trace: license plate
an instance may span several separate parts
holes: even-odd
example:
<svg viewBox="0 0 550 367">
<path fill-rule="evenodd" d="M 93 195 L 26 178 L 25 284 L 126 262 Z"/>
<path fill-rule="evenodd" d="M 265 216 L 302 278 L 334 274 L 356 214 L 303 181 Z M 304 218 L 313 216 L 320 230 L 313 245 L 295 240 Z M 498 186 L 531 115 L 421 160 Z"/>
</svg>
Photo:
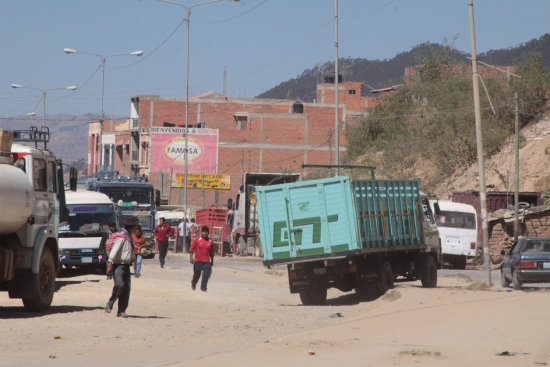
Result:
<svg viewBox="0 0 550 367">
<path fill-rule="evenodd" d="M 314 274 L 326 274 L 326 268 L 314 268 Z"/>
<path fill-rule="evenodd" d="M 92 263 L 93 258 L 91 257 L 82 257 L 82 263 Z"/>
<path fill-rule="evenodd" d="M 94 251 L 91 249 L 82 249 L 81 252 L 84 253 L 91 253 Z"/>
<path fill-rule="evenodd" d="M 546 269 L 550 269 L 550 262 L 544 262 L 543 264 L 543 268 Z"/>
</svg>

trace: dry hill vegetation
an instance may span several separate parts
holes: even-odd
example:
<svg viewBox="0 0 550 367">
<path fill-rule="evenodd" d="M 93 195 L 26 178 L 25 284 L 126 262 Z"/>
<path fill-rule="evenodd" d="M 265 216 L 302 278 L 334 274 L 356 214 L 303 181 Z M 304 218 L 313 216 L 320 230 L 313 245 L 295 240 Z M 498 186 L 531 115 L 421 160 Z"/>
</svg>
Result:
<svg viewBox="0 0 550 367">
<path fill-rule="evenodd" d="M 435 50 L 421 62 L 416 74 L 408 80 L 394 93 L 387 96 L 385 102 L 371 111 L 370 116 L 359 125 L 347 128 L 347 137 L 349 142 L 347 160 L 356 163 L 377 167 L 377 172 L 396 178 L 421 177 L 423 190 L 444 195 L 442 187 L 453 188 L 448 180 L 477 162 L 477 156 L 472 89 L 472 72 L 469 64 L 454 61 L 451 56 L 451 48 Z M 514 131 L 515 109 L 515 91 L 519 96 L 519 128 L 531 126 L 542 119 L 550 90 L 550 73 L 543 63 L 540 54 L 532 54 L 520 63 L 516 72 L 522 78 L 483 77 L 480 86 L 481 110 L 484 152 L 486 157 L 492 157 L 503 150 Z M 508 182 L 504 168 L 492 167 L 502 183 Z M 550 181 L 544 186 L 539 179 L 539 191 L 547 190 Z M 525 137 L 520 136 L 520 141 L 525 141 Z M 475 189 L 475 178 L 471 189 Z"/>
</svg>

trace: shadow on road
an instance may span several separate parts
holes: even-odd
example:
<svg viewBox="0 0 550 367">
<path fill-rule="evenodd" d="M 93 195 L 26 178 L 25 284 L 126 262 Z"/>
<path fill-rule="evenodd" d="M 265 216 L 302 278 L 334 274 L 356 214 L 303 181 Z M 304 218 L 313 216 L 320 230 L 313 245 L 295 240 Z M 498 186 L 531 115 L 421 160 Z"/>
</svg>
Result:
<svg viewBox="0 0 550 367">
<path fill-rule="evenodd" d="M 17 307 L 18 306 L 6 307 L 0 307 L 0 319 L 24 319 L 40 317 L 46 316 L 54 314 L 62 314 L 76 312 L 99 310 L 103 310 L 105 307 L 94 307 L 78 306 L 64 305 L 62 306 L 51 306 L 46 310 L 42 312 L 29 312 L 25 310 L 23 306 Z"/>
<path fill-rule="evenodd" d="M 88 282 L 97 283 L 101 280 L 83 280 L 79 281 L 61 280 L 56 280 L 55 287 L 55 292 L 59 291 L 63 286 L 71 285 L 76 284 L 86 283 Z"/>
</svg>

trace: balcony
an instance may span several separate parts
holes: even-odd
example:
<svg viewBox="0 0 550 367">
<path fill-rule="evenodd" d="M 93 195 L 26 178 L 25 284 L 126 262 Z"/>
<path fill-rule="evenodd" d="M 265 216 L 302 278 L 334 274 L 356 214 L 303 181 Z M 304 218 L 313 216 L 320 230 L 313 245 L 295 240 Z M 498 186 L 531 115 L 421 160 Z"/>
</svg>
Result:
<svg viewBox="0 0 550 367">
<path fill-rule="evenodd" d="M 139 129 L 139 119 L 136 118 L 132 118 L 130 122 L 130 127 L 131 131 L 138 131 Z"/>
</svg>

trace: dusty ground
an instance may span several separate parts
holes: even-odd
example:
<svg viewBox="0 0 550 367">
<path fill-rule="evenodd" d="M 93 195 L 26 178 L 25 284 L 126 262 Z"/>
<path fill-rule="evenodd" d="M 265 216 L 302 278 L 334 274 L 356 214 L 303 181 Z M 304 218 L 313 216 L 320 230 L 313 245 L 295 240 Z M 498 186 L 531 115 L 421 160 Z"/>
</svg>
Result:
<svg viewBox="0 0 550 367">
<path fill-rule="evenodd" d="M 163 270 L 153 261 L 144 263 L 143 278 L 133 279 L 128 319 L 117 318 L 116 313 L 106 314 L 103 309 L 112 287 L 112 282 L 99 275 L 83 275 L 60 279 L 51 310 L 44 314 L 30 314 L 23 311 L 19 300 L 10 300 L 5 293 L 0 294 L 1 355 L 0 366 L 177 366 L 296 366 L 300 365 L 333 366 L 532 366 L 550 363 L 550 312 L 550 292 L 542 290 L 520 291 L 503 291 L 498 285 L 487 291 L 476 290 L 464 276 L 440 277 L 438 288 L 422 289 L 419 282 L 398 283 L 395 289 L 375 301 L 358 303 L 353 293 L 345 294 L 335 290 L 329 290 L 329 305 L 322 307 L 300 306 L 299 296 L 289 294 L 285 269 L 266 269 L 250 259 L 218 259 L 207 293 L 190 290 L 191 267 L 185 262 L 173 263 Z"/>
</svg>

